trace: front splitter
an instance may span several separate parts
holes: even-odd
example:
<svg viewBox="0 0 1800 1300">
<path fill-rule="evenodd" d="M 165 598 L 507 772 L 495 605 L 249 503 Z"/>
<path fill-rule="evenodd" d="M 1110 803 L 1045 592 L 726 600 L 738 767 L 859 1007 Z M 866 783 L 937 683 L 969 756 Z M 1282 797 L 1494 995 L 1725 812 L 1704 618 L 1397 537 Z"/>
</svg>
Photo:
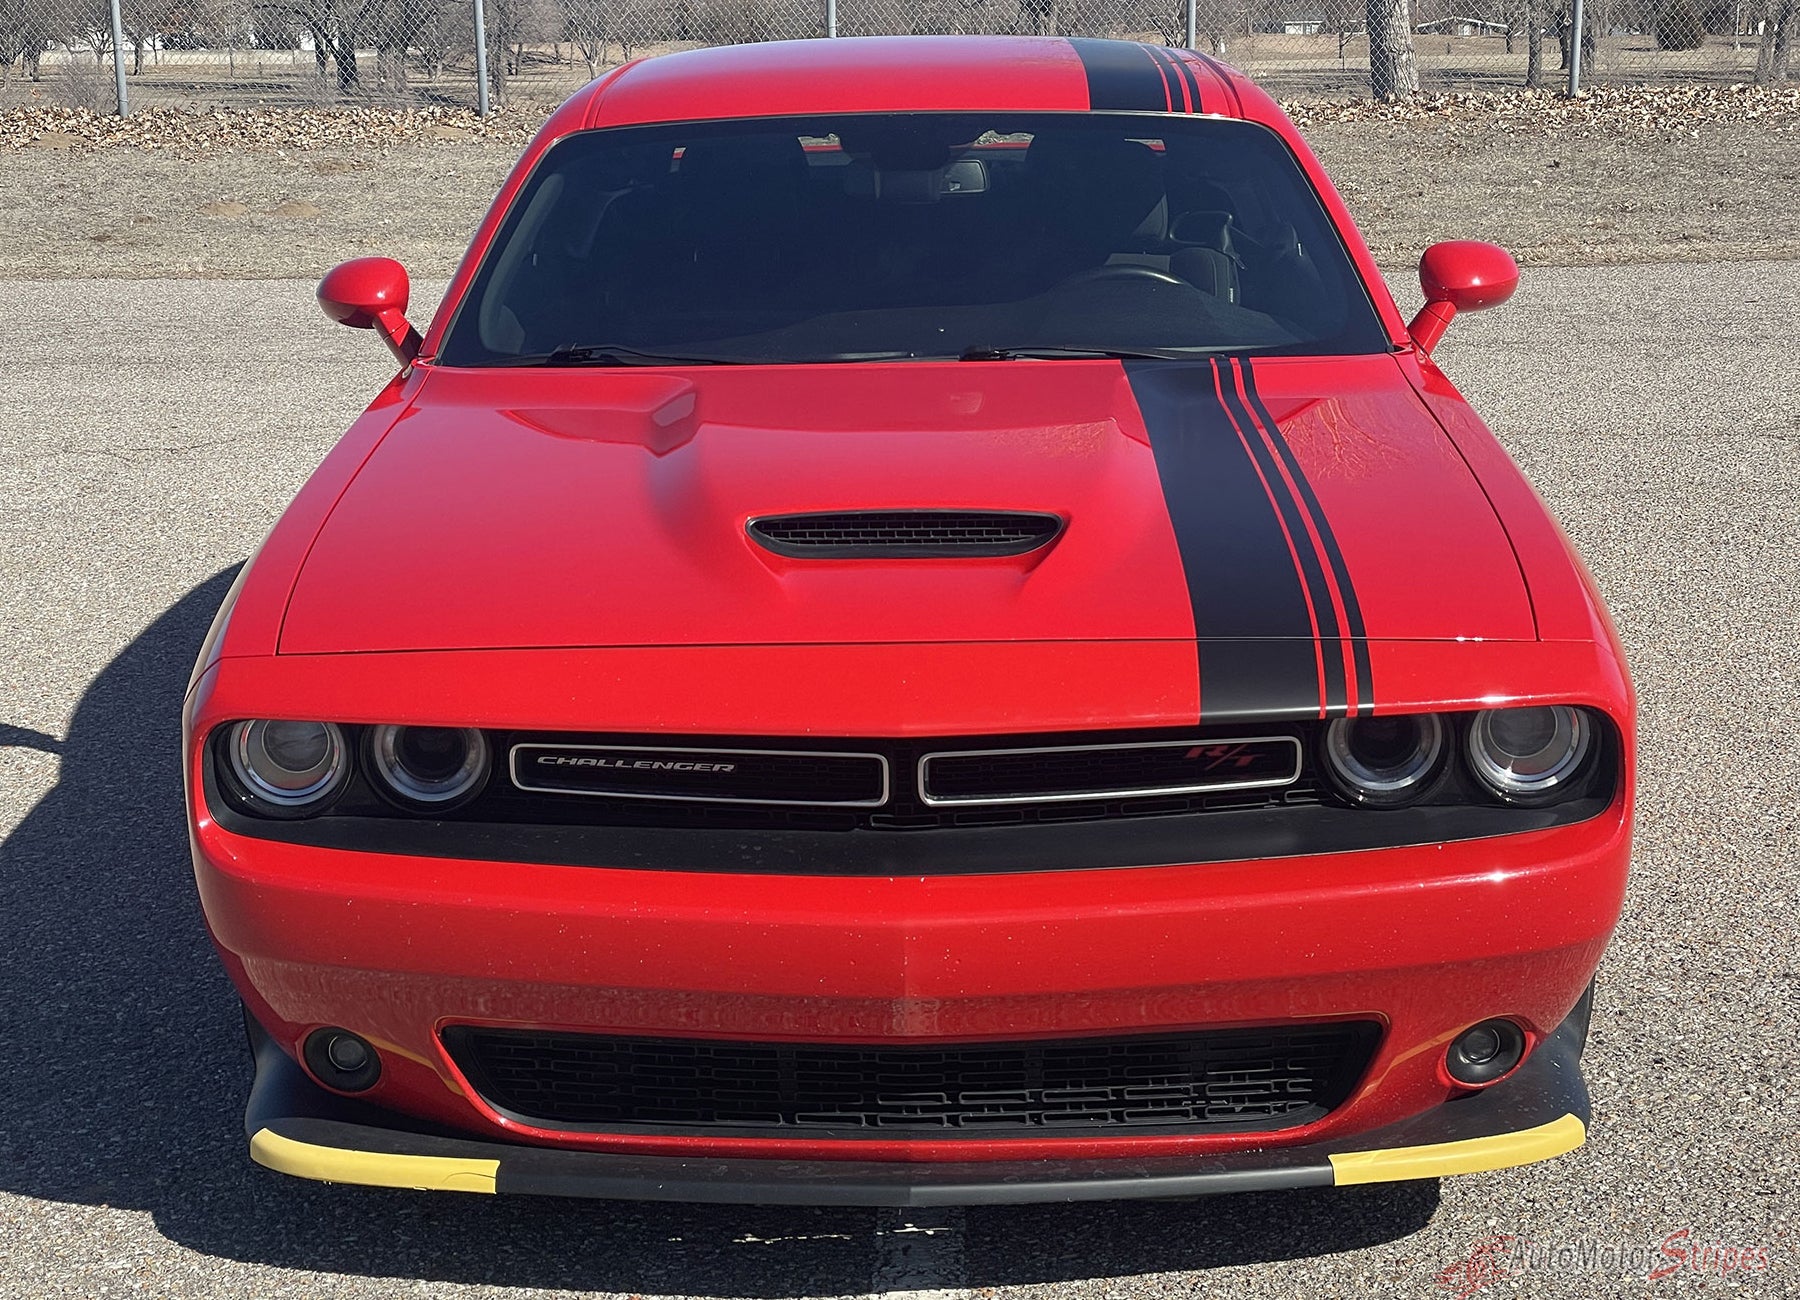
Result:
<svg viewBox="0 0 1800 1300">
<path fill-rule="evenodd" d="M 424 1126 L 319 1088 L 267 1035 L 251 1026 L 257 1074 L 245 1115 L 251 1155 L 258 1163 L 285 1173 L 321 1181 L 428 1190 L 716 1203 L 920 1206 L 1159 1198 L 1406 1180 L 1492 1170 L 1548 1159 L 1582 1145 L 1591 1108 L 1578 1063 L 1586 1034 L 1587 1000 L 1507 1081 L 1393 1125 L 1331 1142 L 1223 1154 L 1129 1159 L 937 1162 L 932 1163 L 641 1156 L 536 1147 L 484 1140 Z"/>
</svg>

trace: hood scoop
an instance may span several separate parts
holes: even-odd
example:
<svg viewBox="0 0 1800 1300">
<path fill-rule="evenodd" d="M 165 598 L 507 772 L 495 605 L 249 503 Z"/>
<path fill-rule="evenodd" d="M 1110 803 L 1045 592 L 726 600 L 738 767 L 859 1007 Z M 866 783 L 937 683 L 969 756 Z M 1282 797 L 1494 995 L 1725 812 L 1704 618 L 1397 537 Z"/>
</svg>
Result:
<svg viewBox="0 0 1800 1300">
<path fill-rule="evenodd" d="M 1063 529 L 1064 519 L 1056 514 L 1007 511 L 919 510 L 877 510 L 776 515 L 754 518 L 746 525 L 750 537 L 768 551 L 788 557 L 815 559 L 901 559 L 1010 557 L 1035 551 L 1053 542 Z"/>
</svg>

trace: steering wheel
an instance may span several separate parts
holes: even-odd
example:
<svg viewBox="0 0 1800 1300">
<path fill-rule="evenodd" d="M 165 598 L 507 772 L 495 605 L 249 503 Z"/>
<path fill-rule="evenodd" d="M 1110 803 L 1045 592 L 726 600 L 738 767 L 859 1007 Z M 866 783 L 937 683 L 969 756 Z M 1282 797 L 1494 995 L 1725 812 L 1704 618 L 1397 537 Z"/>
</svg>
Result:
<svg viewBox="0 0 1800 1300">
<path fill-rule="evenodd" d="M 1115 281 L 1119 282 L 1138 281 L 1187 287 L 1191 287 L 1188 282 L 1168 272 L 1140 264 L 1125 263 L 1099 266 L 1082 271 L 1066 278 L 1056 286 L 1060 289 L 1100 282 Z"/>
</svg>

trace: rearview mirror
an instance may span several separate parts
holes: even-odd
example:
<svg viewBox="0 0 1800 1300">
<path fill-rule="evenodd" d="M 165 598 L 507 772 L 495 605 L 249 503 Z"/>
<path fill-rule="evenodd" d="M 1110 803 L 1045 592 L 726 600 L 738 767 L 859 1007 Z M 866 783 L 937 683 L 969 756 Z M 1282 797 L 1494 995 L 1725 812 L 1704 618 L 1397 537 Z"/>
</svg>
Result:
<svg viewBox="0 0 1800 1300">
<path fill-rule="evenodd" d="M 386 257 L 362 257 L 340 264 L 324 276 L 317 290 L 318 300 L 327 317 L 356 329 L 375 329 L 403 367 L 410 365 L 420 349 L 421 337 L 404 316 L 409 300 L 409 277 L 401 263 Z"/>
<path fill-rule="evenodd" d="M 1421 350 L 1429 354 L 1459 311 L 1474 311 L 1504 303 L 1515 293 L 1519 278 L 1518 265 L 1505 249 L 1488 242 L 1461 240 L 1433 244 L 1421 257 L 1419 273 L 1426 304 L 1409 325 L 1409 333 Z"/>
</svg>

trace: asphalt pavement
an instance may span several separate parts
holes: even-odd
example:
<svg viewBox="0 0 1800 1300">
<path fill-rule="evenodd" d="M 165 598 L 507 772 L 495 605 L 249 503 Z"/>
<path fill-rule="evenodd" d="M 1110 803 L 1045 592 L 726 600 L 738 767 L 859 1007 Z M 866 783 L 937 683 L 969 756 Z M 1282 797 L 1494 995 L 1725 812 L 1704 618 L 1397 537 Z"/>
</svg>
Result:
<svg viewBox="0 0 1800 1300">
<path fill-rule="evenodd" d="M 374 336 L 328 325 L 303 281 L 0 281 L 0 1167 L 0 1297 L 276 1297 L 679 1295 L 764 1298 L 906 1292 L 1075 1297 L 1800 1294 L 1800 958 L 1794 954 L 1800 891 L 1800 612 L 1800 263 L 1533 270 L 1512 306 L 1455 322 L 1439 358 L 1501 435 L 1585 554 L 1622 627 L 1642 700 L 1641 808 L 1631 896 L 1604 966 L 1587 1067 L 1596 1119 L 1584 1149 L 1544 1165 L 1433 1182 L 1158 1203 L 938 1211 L 798 1210 L 493 1199 L 332 1187 L 289 1180 L 249 1164 L 239 1127 L 248 1071 L 231 992 L 206 943 L 187 863 L 176 754 L 178 708 L 191 658 L 228 581 L 309 471 L 389 371 Z M 1498 1235 L 1530 1242 L 1557 1267 L 1506 1278 L 1458 1266 Z"/>
</svg>

